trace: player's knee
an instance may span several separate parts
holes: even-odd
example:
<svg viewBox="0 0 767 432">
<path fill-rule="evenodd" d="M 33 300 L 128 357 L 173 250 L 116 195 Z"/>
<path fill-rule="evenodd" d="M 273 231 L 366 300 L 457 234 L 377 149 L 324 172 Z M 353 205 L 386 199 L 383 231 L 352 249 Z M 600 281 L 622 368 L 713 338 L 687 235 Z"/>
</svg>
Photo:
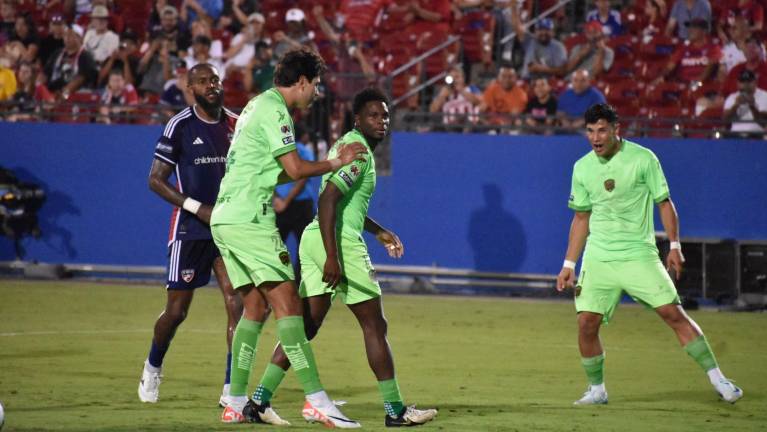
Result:
<svg viewBox="0 0 767 432">
<path fill-rule="evenodd" d="M 387 335 L 388 329 L 388 323 L 386 319 L 382 317 L 377 317 L 363 323 L 363 329 L 365 332 L 375 336 L 384 337 Z"/>
<path fill-rule="evenodd" d="M 598 335 L 599 328 L 600 324 L 600 320 L 590 317 L 583 316 L 579 316 L 578 325 L 580 334 L 586 336 L 594 336 Z"/>
<path fill-rule="evenodd" d="M 169 319 L 173 324 L 175 326 L 179 326 L 186 319 L 187 315 L 187 311 L 182 308 L 172 308 L 165 312 Z"/>
</svg>

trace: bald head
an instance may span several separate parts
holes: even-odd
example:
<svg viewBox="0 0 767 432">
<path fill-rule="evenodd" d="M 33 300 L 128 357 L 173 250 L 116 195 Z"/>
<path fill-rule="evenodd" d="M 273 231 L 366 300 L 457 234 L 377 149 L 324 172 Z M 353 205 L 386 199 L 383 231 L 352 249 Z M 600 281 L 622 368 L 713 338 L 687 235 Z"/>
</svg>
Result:
<svg viewBox="0 0 767 432">
<path fill-rule="evenodd" d="M 579 94 L 582 93 L 588 89 L 591 83 L 590 75 L 587 69 L 579 69 L 572 73 L 571 80 L 571 85 L 574 91 Z"/>
</svg>

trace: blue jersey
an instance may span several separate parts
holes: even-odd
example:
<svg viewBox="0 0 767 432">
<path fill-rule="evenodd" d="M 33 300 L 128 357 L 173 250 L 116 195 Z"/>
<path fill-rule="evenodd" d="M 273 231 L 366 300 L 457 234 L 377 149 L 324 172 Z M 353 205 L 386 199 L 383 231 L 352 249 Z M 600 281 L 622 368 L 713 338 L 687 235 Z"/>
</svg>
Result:
<svg viewBox="0 0 767 432">
<path fill-rule="evenodd" d="M 200 118 L 193 107 L 188 107 L 169 120 L 155 148 L 154 158 L 175 166 L 176 188 L 183 194 L 207 205 L 214 205 L 225 170 L 226 158 L 237 118 L 237 115 L 224 108 L 224 113 L 218 123 L 210 123 Z M 172 214 L 169 237 L 169 244 L 176 240 L 199 240 L 212 238 L 209 226 L 188 211 L 175 207 Z"/>
</svg>

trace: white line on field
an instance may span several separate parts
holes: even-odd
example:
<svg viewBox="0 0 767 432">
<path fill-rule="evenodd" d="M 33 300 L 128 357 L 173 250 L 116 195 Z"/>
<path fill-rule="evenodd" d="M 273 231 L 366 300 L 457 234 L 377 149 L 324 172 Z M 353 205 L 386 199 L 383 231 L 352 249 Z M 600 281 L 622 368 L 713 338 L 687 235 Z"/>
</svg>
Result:
<svg viewBox="0 0 767 432">
<path fill-rule="evenodd" d="M 80 330 L 58 331 L 30 331 L 8 332 L 0 333 L 0 337 L 31 336 L 58 335 L 76 335 L 81 334 L 85 335 L 94 334 L 114 334 L 137 333 L 151 333 L 153 329 L 135 329 L 133 330 Z M 221 330 L 186 329 L 185 329 L 183 329 L 182 332 L 201 333 L 215 333 L 224 332 Z"/>
</svg>

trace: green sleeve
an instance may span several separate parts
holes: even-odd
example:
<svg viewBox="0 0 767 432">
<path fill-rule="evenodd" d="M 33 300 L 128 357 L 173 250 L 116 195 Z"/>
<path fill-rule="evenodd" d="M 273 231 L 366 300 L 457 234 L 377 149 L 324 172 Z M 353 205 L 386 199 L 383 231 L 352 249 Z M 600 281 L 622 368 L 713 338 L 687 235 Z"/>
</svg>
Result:
<svg viewBox="0 0 767 432">
<path fill-rule="evenodd" d="M 571 185 L 571 190 L 569 198 L 568 207 L 576 211 L 591 211 L 592 205 L 590 198 L 586 189 L 582 183 L 576 169 L 574 167 L 573 171 Z"/>
<path fill-rule="evenodd" d="M 281 107 L 273 113 L 262 119 L 259 131 L 264 139 L 268 144 L 270 153 L 276 158 L 296 149 L 294 133 L 292 121 L 290 115 L 285 108 Z"/>
<path fill-rule="evenodd" d="M 334 184 L 346 195 L 349 191 L 359 180 L 367 170 L 369 165 L 367 161 L 361 161 L 357 160 L 350 164 L 343 167 L 331 175 L 327 180 Z"/>
<path fill-rule="evenodd" d="M 667 182 L 659 161 L 653 153 L 645 163 L 644 170 L 644 180 L 649 189 L 654 202 L 658 203 L 667 199 L 670 194 Z"/>
</svg>

